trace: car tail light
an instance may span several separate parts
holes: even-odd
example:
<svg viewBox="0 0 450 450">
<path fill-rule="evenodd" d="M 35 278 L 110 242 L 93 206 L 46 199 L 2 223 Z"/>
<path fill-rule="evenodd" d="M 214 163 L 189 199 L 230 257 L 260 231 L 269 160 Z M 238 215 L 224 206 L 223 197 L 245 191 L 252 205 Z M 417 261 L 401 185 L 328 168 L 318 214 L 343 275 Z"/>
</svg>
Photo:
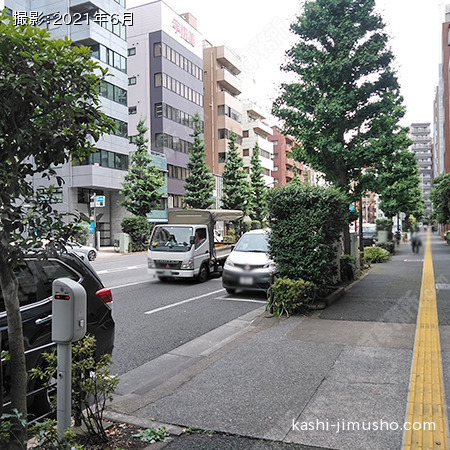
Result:
<svg viewBox="0 0 450 450">
<path fill-rule="evenodd" d="M 100 299 L 102 302 L 106 304 L 111 303 L 113 302 L 113 298 L 111 289 L 109 288 L 104 288 L 96 292 L 96 294 Z"/>
</svg>

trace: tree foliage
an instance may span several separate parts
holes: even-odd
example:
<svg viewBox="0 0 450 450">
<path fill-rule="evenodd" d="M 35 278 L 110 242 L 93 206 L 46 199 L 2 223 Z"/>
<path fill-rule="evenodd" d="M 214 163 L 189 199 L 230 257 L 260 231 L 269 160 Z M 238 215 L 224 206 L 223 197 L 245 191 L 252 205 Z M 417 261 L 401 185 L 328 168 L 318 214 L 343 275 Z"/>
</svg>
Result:
<svg viewBox="0 0 450 450">
<path fill-rule="evenodd" d="M 450 224 L 450 174 L 446 173 L 448 174 L 443 174 L 433 179 L 433 186 L 430 194 L 430 198 L 432 202 L 433 206 L 433 210 L 435 214 L 437 222 L 441 224 Z"/>
<path fill-rule="evenodd" d="M 204 209 L 211 207 L 213 200 L 214 179 L 206 163 L 205 145 L 201 135 L 203 131 L 201 127 L 201 117 L 197 114 L 194 115 L 194 132 L 191 136 L 195 137 L 188 165 L 191 174 L 186 178 L 184 188 L 185 188 L 184 203 L 191 208 Z"/>
<path fill-rule="evenodd" d="M 25 362 L 22 325 L 18 295 L 18 282 L 14 269 L 24 253 L 37 237 L 55 235 L 58 231 L 57 213 L 48 197 L 36 197 L 33 187 L 33 175 L 39 174 L 50 181 L 54 176 L 59 185 L 63 182 L 51 165 L 63 164 L 71 158 L 82 159 L 89 156 L 101 134 L 113 130 L 113 124 L 101 111 L 98 98 L 101 81 L 107 72 L 91 59 L 89 49 L 73 46 L 70 40 L 51 40 L 47 31 L 29 26 L 14 26 L 11 18 L 4 13 L 0 17 L 0 95 L 2 102 L 0 113 L 0 183 L 2 187 L 0 195 L 0 285 L 5 302 L 8 319 L 8 335 L 11 371 L 14 375 L 11 387 L 11 407 L 16 409 L 26 417 L 26 390 L 27 376 Z M 22 430 L 19 441 L 26 438 L 26 430 Z M 32 230 L 32 234 L 25 235 L 26 227 Z M 17 448 L 22 448 L 23 442 L 16 442 Z"/>
<path fill-rule="evenodd" d="M 376 0 L 306 0 L 303 13 L 291 26 L 291 30 L 298 38 L 297 44 L 287 52 L 287 61 L 283 69 L 297 77 L 297 82 L 282 84 L 282 93 L 273 105 L 273 113 L 284 121 L 285 132 L 295 138 L 300 144 L 294 150 L 296 159 L 305 162 L 317 171 L 324 173 L 326 180 L 333 183 L 349 197 L 349 201 L 357 201 L 367 188 L 364 178 L 365 168 L 376 166 L 382 158 L 387 157 L 400 148 L 404 148 L 407 140 L 407 130 L 399 126 L 398 121 L 404 114 L 397 78 L 391 66 L 393 59 L 382 19 L 374 10 Z M 348 242 L 348 229 L 345 237 Z"/>
<path fill-rule="evenodd" d="M 120 192 L 126 198 L 120 204 L 126 208 L 131 213 L 137 216 L 146 217 L 151 211 L 159 206 L 163 193 L 162 188 L 165 184 L 165 180 L 163 175 L 153 162 L 148 150 L 148 139 L 145 134 L 149 128 L 145 125 L 146 118 L 141 118 L 137 126 L 138 134 L 136 138 L 136 152 L 132 155 L 131 164 L 128 172 L 125 176 L 122 184 L 123 188 Z"/>
<path fill-rule="evenodd" d="M 249 205 L 249 185 L 247 179 L 247 174 L 243 168 L 243 158 L 239 155 L 236 143 L 237 135 L 231 132 L 229 142 L 229 152 L 228 152 L 223 174 L 223 196 L 222 200 L 223 208 L 232 210 L 234 209 L 243 211 L 246 215 Z"/>
<path fill-rule="evenodd" d="M 251 189 L 251 208 L 250 217 L 255 220 L 261 223 L 267 218 L 267 188 L 265 184 L 263 175 L 264 171 L 259 158 L 260 153 L 259 144 L 256 142 L 250 162 L 251 169 L 250 173 Z"/>
<path fill-rule="evenodd" d="M 280 277 L 284 277 L 296 280 L 301 279 L 312 282 L 319 288 L 324 288 L 333 283 L 338 271 L 337 262 L 338 243 L 344 223 L 345 212 L 348 208 L 345 196 L 334 187 L 309 186 L 304 184 L 299 180 L 294 180 L 287 185 L 269 191 L 269 215 L 271 231 L 270 246 L 270 253 L 277 266 L 277 273 Z"/>
<path fill-rule="evenodd" d="M 387 217 L 391 218 L 398 213 L 403 212 L 408 216 L 412 215 L 419 219 L 423 215 L 424 209 L 424 202 L 423 193 L 420 184 L 419 170 L 416 157 L 410 150 L 400 150 L 384 160 L 380 165 L 382 169 L 377 169 L 378 175 L 376 179 L 376 186 L 374 190 L 380 193 L 381 197 L 380 208 Z"/>
</svg>

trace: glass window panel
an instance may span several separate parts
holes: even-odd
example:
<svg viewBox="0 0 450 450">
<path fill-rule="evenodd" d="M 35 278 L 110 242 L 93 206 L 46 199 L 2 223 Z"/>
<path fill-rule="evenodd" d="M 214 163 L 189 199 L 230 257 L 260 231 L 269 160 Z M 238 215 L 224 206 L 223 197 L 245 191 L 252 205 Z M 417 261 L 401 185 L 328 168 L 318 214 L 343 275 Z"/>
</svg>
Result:
<svg viewBox="0 0 450 450">
<path fill-rule="evenodd" d="M 162 46 L 160 42 L 154 44 L 154 56 L 156 57 L 160 57 L 162 53 Z"/>
<path fill-rule="evenodd" d="M 160 87 L 162 84 L 162 74 L 160 73 L 156 73 L 154 76 L 154 81 L 155 87 Z"/>
<path fill-rule="evenodd" d="M 104 167 L 108 167 L 108 152 L 104 150 L 102 150 L 100 151 L 101 155 L 101 160 L 100 165 Z"/>
</svg>

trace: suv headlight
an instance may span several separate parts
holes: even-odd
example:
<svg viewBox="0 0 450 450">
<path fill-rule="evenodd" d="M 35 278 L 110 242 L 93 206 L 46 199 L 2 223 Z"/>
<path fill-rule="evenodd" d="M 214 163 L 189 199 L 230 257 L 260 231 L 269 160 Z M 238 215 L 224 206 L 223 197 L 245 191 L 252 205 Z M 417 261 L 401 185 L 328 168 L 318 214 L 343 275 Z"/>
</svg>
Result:
<svg viewBox="0 0 450 450">
<path fill-rule="evenodd" d="M 274 262 L 272 261 L 270 261 L 266 263 L 263 267 L 265 269 L 269 268 L 270 269 L 273 271 L 274 271 L 276 267 Z"/>
<path fill-rule="evenodd" d="M 227 258 L 225 262 L 224 266 L 228 266 L 233 267 L 235 266 L 234 262 L 229 259 L 231 258 Z"/>
<path fill-rule="evenodd" d="M 183 261 L 182 266 L 181 264 L 181 269 L 193 269 L 194 267 L 194 260 L 192 259 L 190 259 L 186 261 Z"/>
</svg>

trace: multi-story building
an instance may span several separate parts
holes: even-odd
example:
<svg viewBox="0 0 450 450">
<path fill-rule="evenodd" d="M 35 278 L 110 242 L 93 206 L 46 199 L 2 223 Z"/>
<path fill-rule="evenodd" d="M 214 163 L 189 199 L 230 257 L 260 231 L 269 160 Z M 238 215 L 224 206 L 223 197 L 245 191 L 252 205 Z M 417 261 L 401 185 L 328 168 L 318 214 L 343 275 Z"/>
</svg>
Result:
<svg viewBox="0 0 450 450">
<path fill-rule="evenodd" d="M 423 192 L 425 203 L 425 216 L 430 218 L 431 210 L 430 192 L 432 187 L 433 172 L 432 149 L 432 143 L 430 127 L 430 123 L 412 123 L 410 129 L 410 137 L 413 142 L 411 148 L 414 152 L 419 165 L 421 186 Z"/>
<path fill-rule="evenodd" d="M 184 181 L 188 174 L 187 164 L 189 160 L 189 154 L 193 141 L 194 115 L 198 113 L 203 121 L 203 107 L 204 101 L 203 86 L 202 37 L 196 28 L 196 19 L 189 13 L 179 15 L 162 0 L 156 1 L 127 10 L 133 14 L 134 25 L 128 31 L 128 108 L 130 141 L 137 134 L 136 127 L 141 118 L 146 118 L 149 129 L 148 136 L 151 143 L 151 151 L 165 155 L 167 159 L 168 182 L 167 186 L 168 196 L 167 207 L 181 207 L 184 193 Z"/>
<path fill-rule="evenodd" d="M 269 136 L 273 136 L 273 130 L 265 121 L 266 118 L 260 108 L 252 102 L 247 100 L 243 102 L 243 106 L 242 135 L 243 135 L 242 146 L 244 168 L 249 172 L 251 168 L 251 160 L 256 143 L 259 147 L 259 157 L 264 173 L 263 175 L 266 186 L 272 187 L 274 184 L 272 173 L 274 165 L 273 162 L 273 142 L 269 141 Z"/>
<path fill-rule="evenodd" d="M 442 173 L 450 173 L 450 78 L 449 74 L 450 62 L 450 5 L 446 5 L 445 16 L 445 20 L 442 26 L 442 40 L 441 46 L 442 62 L 439 67 L 439 85 L 437 89 L 434 107 L 434 129 L 435 127 L 434 135 L 435 139 L 434 144 L 434 156 L 437 163 L 435 169 L 435 175 Z"/>
<path fill-rule="evenodd" d="M 213 174 L 222 175 L 227 153 L 230 133 L 234 132 L 237 136 L 237 144 L 242 156 L 242 102 L 237 98 L 241 91 L 241 84 L 237 76 L 240 72 L 240 58 L 225 46 L 215 47 L 205 40 L 203 51 L 204 86 L 205 94 L 205 130 L 204 135 L 205 139 L 206 161 Z"/>
<path fill-rule="evenodd" d="M 302 182 L 309 182 L 307 172 L 304 164 L 294 160 L 292 154 L 292 150 L 295 144 L 294 140 L 290 137 L 283 134 L 277 126 L 272 126 L 273 134 L 267 138 L 272 142 L 274 147 L 273 162 L 274 165 L 272 175 L 274 179 L 274 186 L 283 186 L 289 183 L 294 177 L 296 170 Z"/>
<path fill-rule="evenodd" d="M 115 121 L 117 126 L 115 134 L 102 136 L 96 145 L 98 151 L 85 161 L 70 162 L 55 169 L 65 182 L 61 188 L 60 197 L 61 202 L 54 207 L 62 212 L 79 211 L 92 216 L 91 198 L 94 193 L 105 197 L 105 206 L 97 209 L 97 231 L 100 231 L 100 245 L 110 245 L 114 234 L 121 231 L 120 223 L 126 212 L 118 205 L 119 193 L 124 175 L 128 169 L 129 159 L 129 147 L 127 133 L 128 112 L 127 107 L 127 62 L 126 25 L 132 23 L 132 17 L 126 14 L 125 0 L 91 0 L 87 2 L 79 0 L 64 1 L 58 0 L 50 2 L 43 0 L 6 0 L 5 5 L 16 20 L 22 17 L 38 18 L 35 24 L 46 27 L 54 38 L 70 37 L 77 45 L 84 45 L 91 48 L 92 56 L 103 67 L 108 69 L 110 76 L 102 83 L 100 97 L 103 112 Z M 45 184 L 41 177 L 36 177 L 35 182 L 36 189 Z"/>
</svg>

